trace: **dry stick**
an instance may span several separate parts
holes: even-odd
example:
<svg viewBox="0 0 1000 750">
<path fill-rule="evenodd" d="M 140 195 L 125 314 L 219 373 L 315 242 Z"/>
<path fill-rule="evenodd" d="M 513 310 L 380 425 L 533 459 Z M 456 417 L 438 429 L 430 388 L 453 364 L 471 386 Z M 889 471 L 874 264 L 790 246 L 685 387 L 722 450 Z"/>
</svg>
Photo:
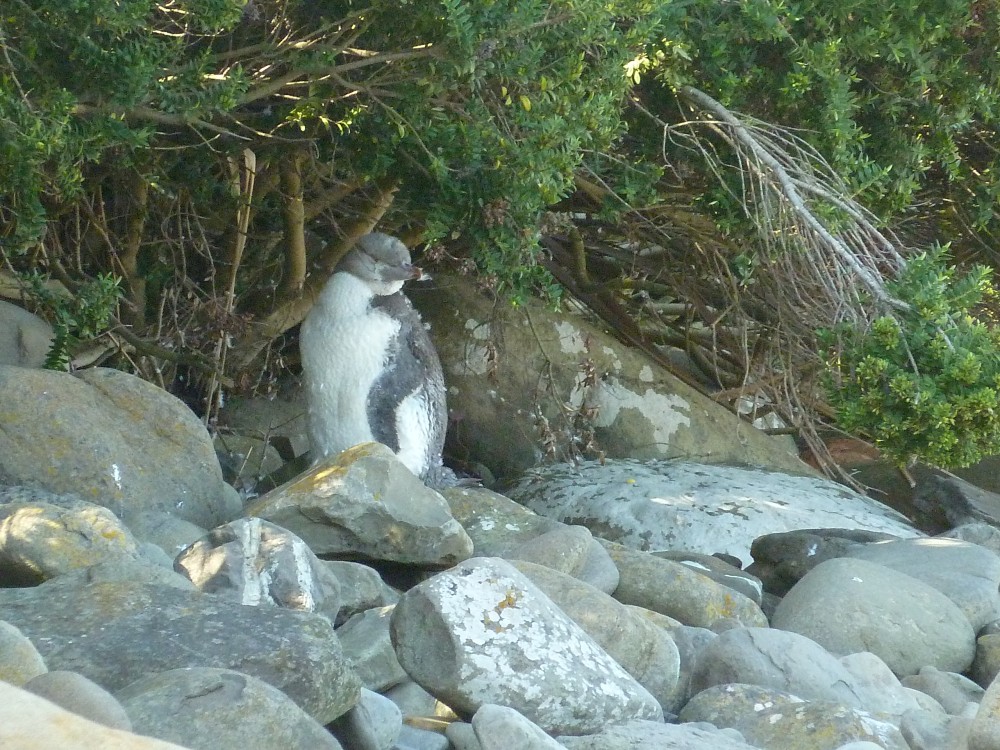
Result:
<svg viewBox="0 0 1000 750">
<path fill-rule="evenodd" d="M 285 228 L 285 256 L 286 260 L 285 275 L 279 295 L 283 297 L 291 297 L 301 292 L 306 276 L 305 217 L 301 170 L 305 155 L 302 150 L 297 150 L 290 158 L 282 160 L 279 167 L 282 191 L 282 205 Z"/>
<path fill-rule="evenodd" d="M 138 262 L 148 211 L 148 184 L 144 178 L 137 170 L 131 173 L 132 180 L 131 191 L 134 205 L 127 219 L 123 251 L 119 259 L 128 289 L 131 306 L 127 308 L 128 312 L 125 318 L 134 326 L 143 331 L 146 321 L 146 283 L 139 270 Z"/>
<path fill-rule="evenodd" d="M 772 153 L 764 149 L 760 143 L 727 108 L 703 92 L 690 86 L 682 86 L 679 91 L 683 96 L 717 117 L 729 127 L 732 137 L 752 152 L 757 162 L 768 169 L 781 188 L 781 192 L 798 218 L 849 266 L 879 302 L 891 308 L 905 310 L 909 307 L 906 303 L 889 295 L 880 281 L 858 261 L 854 255 L 838 238 L 834 237 L 807 207 L 793 179 Z"/>
<path fill-rule="evenodd" d="M 233 314 L 236 298 L 235 291 L 239 269 L 246 243 L 248 226 L 250 217 L 256 168 L 256 154 L 248 148 L 243 150 L 242 159 L 237 168 L 241 200 L 236 213 L 237 225 L 230 262 L 229 277 L 225 294 L 225 314 L 227 318 Z M 213 413 L 222 408 L 222 388 L 219 382 L 219 374 L 225 371 L 227 354 L 229 347 L 229 335 L 224 324 L 216 346 L 214 359 L 218 364 L 210 379 L 208 390 L 209 403 L 203 419 L 207 426 Z"/>
</svg>

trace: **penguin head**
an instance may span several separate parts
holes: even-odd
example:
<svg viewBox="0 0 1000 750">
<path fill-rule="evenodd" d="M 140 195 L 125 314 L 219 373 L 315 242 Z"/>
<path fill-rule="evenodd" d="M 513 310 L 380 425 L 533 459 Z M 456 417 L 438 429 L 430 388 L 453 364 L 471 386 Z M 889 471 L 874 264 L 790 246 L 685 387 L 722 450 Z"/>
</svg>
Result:
<svg viewBox="0 0 1000 750">
<path fill-rule="evenodd" d="M 409 251 L 403 242 L 396 238 L 386 234 L 374 232 L 362 236 L 354 247 L 338 264 L 337 271 L 351 274 L 366 284 L 376 296 L 390 295 L 399 291 L 407 280 L 419 279 L 423 277 L 421 269 L 412 265 Z"/>
</svg>

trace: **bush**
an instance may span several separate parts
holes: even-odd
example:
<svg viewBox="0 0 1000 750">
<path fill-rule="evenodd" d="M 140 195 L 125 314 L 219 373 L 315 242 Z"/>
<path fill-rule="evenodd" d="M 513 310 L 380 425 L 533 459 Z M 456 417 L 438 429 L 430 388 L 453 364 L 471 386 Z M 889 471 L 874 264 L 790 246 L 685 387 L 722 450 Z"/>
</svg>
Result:
<svg viewBox="0 0 1000 750">
<path fill-rule="evenodd" d="M 847 323 L 821 336 L 827 346 L 829 398 L 844 429 L 869 436 L 885 456 L 903 465 L 917 459 L 944 468 L 969 466 L 987 455 L 1000 453 L 1000 334 L 983 321 L 983 303 L 994 297 L 989 270 L 979 266 L 962 275 L 947 265 L 944 250 L 936 249 L 912 259 L 889 291 L 909 305 L 877 318 L 867 330 Z"/>
</svg>

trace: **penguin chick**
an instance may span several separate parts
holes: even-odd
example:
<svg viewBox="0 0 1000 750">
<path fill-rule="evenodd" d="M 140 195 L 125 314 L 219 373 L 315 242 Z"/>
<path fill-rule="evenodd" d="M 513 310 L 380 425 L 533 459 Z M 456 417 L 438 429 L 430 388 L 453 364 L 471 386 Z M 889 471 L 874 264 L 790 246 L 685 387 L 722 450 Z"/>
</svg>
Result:
<svg viewBox="0 0 1000 750">
<path fill-rule="evenodd" d="M 450 474 L 441 461 L 447 423 L 444 381 L 439 358 L 419 314 L 401 291 L 406 280 L 422 278 L 422 270 L 412 265 L 408 248 L 397 238 L 381 233 L 365 234 L 340 262 L 300 328 L 300 349 L 306 388 L 310 437 L 314 462 L 369 440 L 388 445 L 412 472 L 429 483 L 447 485 Z"/>
</svg>

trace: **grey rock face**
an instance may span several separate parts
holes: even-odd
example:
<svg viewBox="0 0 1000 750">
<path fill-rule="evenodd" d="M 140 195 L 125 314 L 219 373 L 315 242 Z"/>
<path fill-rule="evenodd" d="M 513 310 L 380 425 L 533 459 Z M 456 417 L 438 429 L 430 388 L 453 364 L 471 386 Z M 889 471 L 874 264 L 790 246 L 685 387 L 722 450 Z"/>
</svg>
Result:
<svg viewBox="0 0 1000 750">
<path fill-rule="evenodd" d="M 321 723 L 329 722 L 354 705 L 360 686 L 345 662 L 329 620 L 322 616 L 276 608 L 247 607 L 208 595 L 182 591 L 172 587 L 128 582 L 102 583 L 83 586 L 55 579 L 32 589 L 0 589 L 0 612 L 36 644 L 50 668 L 77 671 L 112 692 L 150 673 L 185 667 L 236 668 L 261 678 L 281 690 Z"/>
<path fill-rule="evenodd" d="M 78 715 L 111 728 L 132 731 L 131 722 L 125 710 L 114 696 L 92 681 L 77 673 L 59 670 L 55 670 L 35 677 L 24 685 L 24 689 Z"/>
<path fill-rule="evenodd" d="M 29 638 L 23 634 L 19 628 L 8 622 L 0 620 L 0 681 L 9 683 L 16 686 L 22 686 L 32 679 L 46 672 L 47 668 L 43 658 Z"/>
<path fill-rule="evenodd" d="M 737 729 L 752 745 L 776 750 L 798 750 L 803 747 L 812 750 L 834 750 L 851 741 L 872 741 L 885 750 L 910 750 L 896 727 L 863 711 L 827 701 L 805 701 L 792 694 L 751 685 L 734 683 L 714 686 L 694 696 L 680 713 L 680 720 L 686 722 L 708 721 L 717 726 Z"/>
<path fill-rule="evenodd" d="M 727 587 L 723 586 L 678 562 L 635 551 L 613 543 L 604 543 L 620 574 L 619 584 L 615 591 L 615 598 L 624 603 L 646 608 L 675 618 L 685 625 L 710 627 L 719 620 L 730 618 L 746 626 L 767 626 L 767 620 L 760 608 L 750 599 Z"/>
<path fill-rule="evenodd" d="M 410 676 L 435 696 L 458 710 L 472 714 L 483 704 L 494 703 L 510 706 L 549 732 L 581 734 L 598 730 L 607 723 L 636 718 L 661 719 L 662 713 L 657 701 L 523 575 L 507 563 L 496 558 L 475 558 L 433 577 L 404 593 L 392 617 L 392 635 L 400 663 Z"/>
<path fill-rule="evenodd" d="M 762 601 L 763 591 L 762 582 L 754 576 L 715 556 L 701 553 L 677 551 L 657 551 L 652 553 L 656 556 L 678 562 L 724 586 L 728 587 L 752 600 L 755 604 L 760 605 Z"/>
<path fill-rule="evenodd" d="M 917 487 L 913 497 L 913 504 L 918 513 L 917 518 L 922 527 L 937 533 L 968 523 L 983 522 L 996 527 L 1000 527 L 1000 494 L 983 489 L 957 477 L 933 475 L 927 478 Z"/>
<path fill-rule="evenodd" d="M 963 541 L 939 538 L 888 541 L 860 546 L 849 551 L 849 556 L 870 561 L 909 575 L 936 589 L 953 601 L 964 613 L 975 631 L 1000 617 L 1000 557 L 983 547 Z"/>
<path fill-rule="evenodd" d="M 473 715 L 471 723 L 477 739 L 482 750 L 564 750 L 562 745 L 525 717 L 510 707 L 485 704 Z"/>
<path fill-rule="evenodd" d="M 354 615 L 373 608 L 389 606 L 395 604 L 399 597 L 398 593 L 384 582 L 378 572 L 369 566 L 353 562 L 321 560 L 322 568 L 319 574 L 321 584 L 326 592 L 327 601 L 333 595 L 337 600 L 338 607 L 335 613 L 331 613 L 326 606 L 321 607 L 321 611 L 333 620 L 336 625 L 341 625 Z"/>
<path fill-rule="evenodd" d="M 218 460 L 205 427 L 181 401 L 152 384 L 122 372 L 101 368 L 89 369 L 76 376 L 59 372 L 0 366 L 0 403 L 5 404 L 4 429 L 0 434 L 0 473 L 11 484 L 29 483 L 57 493 L 75 493 L 106 506 L 128 524 L 133 514 L 149 510 L 165 511 L 208 529 L 231 520 L 240 513 L 238 499 L 225 491 Z"/>
<path fill-rule="evenodd" d="M 91 566 L 109 559 L 136 558 L 139 553 L 137 542 L 127 528 L 107 508 L 70 497 L 60 499 L 59 504 L 37 500 L 3 502 L 5 493 L 0 492 L 0 527 L 5 532 L 0 535 L 0 570 L 4 575 L 26 580 L 34 576 L 42 581 L 70 571 Z"/>
<path fill-rule="evenodd" d="M 531 471 L 512 492 L 512 497 L 537 512 L 564 522 L 585 525 L 597 536 L 640 550 L 680 550 L 710 554 L 724 552 L 748 564 L 753 539 L 771 533 L 824 526 L 887 532 L 902 537 L 921 536 L 902 515 L 873 500 L 828 480 L 758 470 L 704 465 L 686 462 L 610 460 L 603 462 L 581 462 L 578 466 L 559 464 Z"/>
<path fill-rule="evenodd" d="M 247 515 L 261 517 L 291 531 L 303 539 L 316 554 L 356 555 L 373 559 L 419 564 L 452 564 L 472 555 L 472 541 L 451 514 L 447 504 L 437 492 L 428 488 L 399 462 L 390 449 L 378 443 L 367 443 L 325 460 L 297 478 L 259 499 L 247 509 Z"/>
<path fill-rule="evenodd" d="M 937 590 L 914 578 L 874 563 L 852 558 L 837 558 L 822 563 L 804 576 L 781 601 L 772 618 L 773 627 L 800 633 L 812 639 L 833 653 L 841 655 L 864 651 L 875 653 L 900 677 L 917 673 L 921 667 L 930 665 L 945 671 L 963 672 L 972 662 L 975 651 L 975 635 L 967 618 L 955 604 Z"/>
<path fill-rule="evenodd" d="M 919 674 L 904 677 L 901 681 L 904 686 L 921 691 L 933 698 L 951 715 L 959 715 L 965 710 L 970 702 L 979 703 L 982 699 L 985 690 L 967 677 L 955 673 L 942 671 L 930 666 L 920 668 Z"/>
<path fill-rule="evenodd" d="M 678 650 L 668 632 L 601 591 L 566 574 L 532 563 L 516 560 L 511 563 L 527 577 L 589 635 L 665 708 L 673 707 L 677 697 L 680 660 Z"/>
<path fill-rule="evenodd" d="M 692 676 L 691 691 L 697 693 L 714 686 L 730 683 L 746 683 L 794 694 L 804 699 L 832 701 L 859 708 L 868 706 L 853 675 L 831 654 L 812 640 L 796 633 L 767 628 L 743 628 L 729 630 L 719 635 L 699 653 L 697 666 Z"/>
<path fill-rule="evenodd" d="M 381 692 L 409 678 L 398 662 L 390 637 L 390 620 L 393 607 L 381 607 L 367 610 L 352 617 L 336 631 L 345 655 L 364 687 L 373 691 Z"/>
<path fill-rule="evenodd" d="M 260 679 L 232 670 L 200 667 L 164 671 L 144 677 L 117 691 L 116 695 L 126 709 L 136 732 L 187 746 L 195 750 L 269 750 L 273 748 L 308 748 L 318 750 L 340 750 L 340 745 L 318 722 L 307 714 L 283 693 Z"/>
<path fill-rule="evenodd" d="M 0 300 L 0 365 L 7 365 L 30 368 L 39 368 L 43 366 L 53 339 L 52 327 L 41 318 L 18 306 L 4 300 Z"/>
<path fill-rule="evenodd" d="M 972 722 L 968 738 L 968 750 L 994 750 L 1000 746 L 1000 680 L 995 679 L 988 687 L 975 717 Z"/>
<path fill-rule="evenodd" d="M 402 718 L 400 710 L 392 701 L 376 692 L 363 688 L 356 705 L 331 725 L 331 730 L 349 750 L 388 750 L 394 746 L 402 730 Z"/>
<path fill-rule="evenodd" d="M 599 733 L 583 737 L 560 736 L 557 740 L 569 750 L 759 750 L 758 746 L 753 746 L 720 731 L 688 724 L 666 724 L 647 721 L 634 721 L 606 727 Z"/>
<path fill-rule="evenodd" d="M 237 520 L 212 530 L 206 537 L 194 543 L 176 557 L 174 568 L 191 580 L 200 591 L 225 595 L 242 604 L 253 606 L 265 604 L 312 612 L 322 605 L 325 594 L 320 584 L 318 570 L 323 564 L 301 539 L 287 530 L 257 518 Z"/>
</svg>

